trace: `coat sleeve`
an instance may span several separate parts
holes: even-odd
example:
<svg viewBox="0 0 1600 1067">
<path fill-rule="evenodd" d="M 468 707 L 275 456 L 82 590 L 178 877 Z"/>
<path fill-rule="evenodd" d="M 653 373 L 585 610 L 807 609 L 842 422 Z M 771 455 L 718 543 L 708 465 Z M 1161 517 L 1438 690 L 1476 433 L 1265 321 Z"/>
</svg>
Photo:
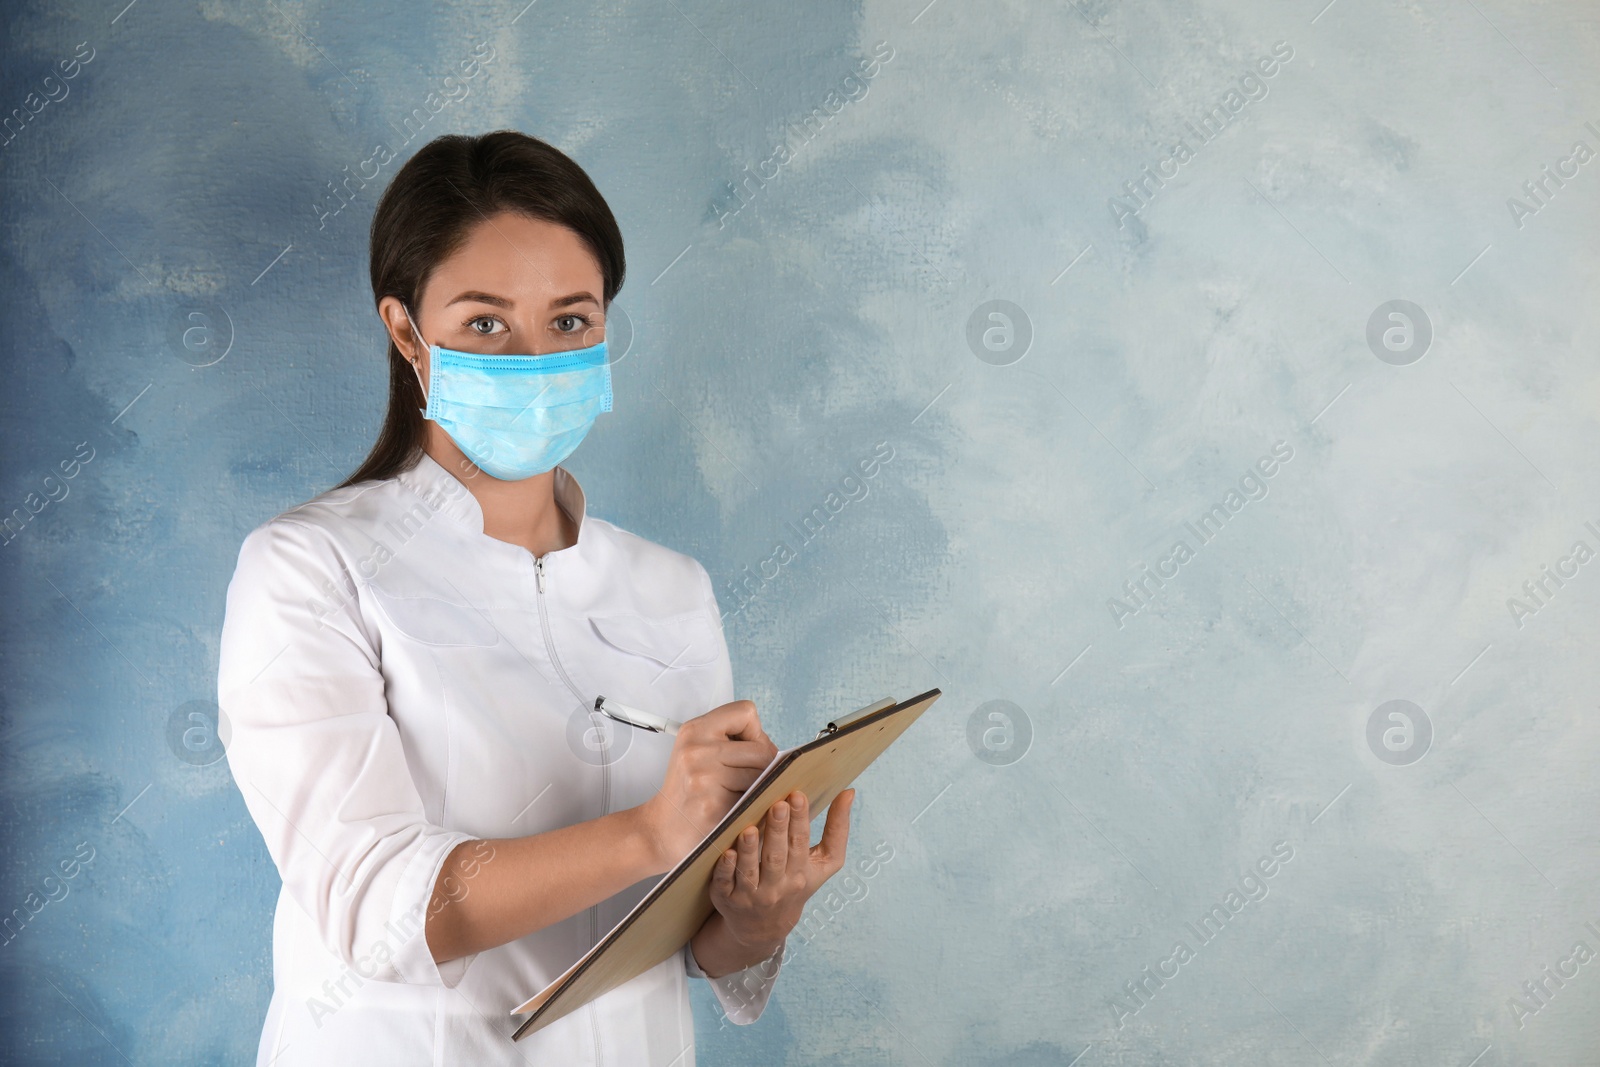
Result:
<svg viewBox="0 0 1600 1067">
<path fill-rule="evenodd" d="M 474 957 L 435 964 L 425 940 L 425 920 L 439 871 L 451 850 L 474 837 L 430 824 L 388 709 L 376 635 L 367 628 L 357 605 L 355 580 L 326 533 L 311 523 L 280 517 L 254 529 L 244 540 L 227 594 L 219 657 L 220 730 L 232 773 L 282 879 L 285 893 L 309 916 L 327 949 L 365 977 L 409 984 L 455 986 Z"/>
<path fill-rule="evenodd" d="M 787 946 L 786 940 L 774 955 L 743 970 L 712 979 L 698 966 L 689 943 L 682 950 L 687 973 L 692 977 L 705 978 L 709 981 L 727 1019 L 738 1025 L 747 1025 L 756 1021 L 763 1012 L 776 980 Z"/>
<path fill-rule="evenodd" d="M 728 1020 L 741 1026 L 755 1022 L 763 1012 L 777 978 L 787 942 L 774 955 L 743 970 L 712 979 L 699 967 L 689 944 L 684 945 L 682 952 L 686 972 L 689 976 L 708 980 Z M 716 707 L 735 699 L 730 656 L 713 587 L 708 573 L 697 562 L 705 603 L 714 625 L 720 654 L 717 663 L 718 678 L 710 707 Z"/>
</svg>

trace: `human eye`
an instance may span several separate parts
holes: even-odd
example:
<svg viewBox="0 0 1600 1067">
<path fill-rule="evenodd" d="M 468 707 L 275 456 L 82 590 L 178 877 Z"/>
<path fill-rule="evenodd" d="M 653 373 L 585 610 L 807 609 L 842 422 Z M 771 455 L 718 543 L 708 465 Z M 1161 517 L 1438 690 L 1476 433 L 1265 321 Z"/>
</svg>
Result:
<svg viewBox="0 0 1600 1067">
<path fill-rule="evenodd" d="M 578 333 L 591 328 L 594 324 L 592 320 L 586 316 L 574 314 L 558 316 L 555 322 L 558 332 L 566 334 Z"/>
<path fill-rule="evenodd" d="M 465 325 L 471 331 L 477 333 L 481 336 L 493 336 L 509 329 L 498 317 L 491 315 L 480 315 L 468 320 Z M 500 329 L 494 329 L 496 325 Z"/>
</svg>

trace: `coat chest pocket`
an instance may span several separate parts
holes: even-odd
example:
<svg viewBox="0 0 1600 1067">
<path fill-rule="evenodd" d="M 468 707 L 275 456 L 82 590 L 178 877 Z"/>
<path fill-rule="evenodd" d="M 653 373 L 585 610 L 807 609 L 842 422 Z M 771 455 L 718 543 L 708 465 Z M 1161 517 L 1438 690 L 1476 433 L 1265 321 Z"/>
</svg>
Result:
<svg viewBox="0 0 1600 1067">
<path fill-rule="evenodd" d="M 374 599 L 389 622 L 403 635 L 419 643 L 441 647 L 489 647 L 499 644 L 500 635 L 487 613 L 477 607 L 420 595 L 402 595 L 390 592 L 375 583 L 367 583 Z"/>
<path fill-rule="evenodd" d="M 589 623 L 605 644 L 637 659 L 643 665 L 651 666 L 650 676 L 658 676 L 662 671 L 704 666 L 717 660 L 720 652 L 719 634 L 705 612 L 691 612 L 673 616 L 647 617 L 632 613 L 618 613 L 588 616 Z"/>
</svg>

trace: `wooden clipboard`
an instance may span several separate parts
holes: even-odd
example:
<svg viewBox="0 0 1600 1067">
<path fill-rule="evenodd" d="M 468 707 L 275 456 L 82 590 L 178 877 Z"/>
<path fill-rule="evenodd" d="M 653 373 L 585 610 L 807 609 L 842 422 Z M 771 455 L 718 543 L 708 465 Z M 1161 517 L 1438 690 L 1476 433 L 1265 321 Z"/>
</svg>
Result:
<svg viewBox="0 0 1600 1067">
<path fill-rule="evenodd" d="M 937 688 L 897 704 L 890 697 L 826 724 L 814 740 L 779 753 L 758 779 L 700 844 L 649 891 L 621 922 L 547 988 L 510 1012 L 514 1015 L 530 1014 L 513 1035 L 513 1041 L 540 1029 L 665 960 L 680 950 L 713 912 L 709 891 L 712 867 L 744 828 L 759 823 L 773 803 L 795 790 L 805 793 L 814 819 L 942 694 Z"/>
</svg>

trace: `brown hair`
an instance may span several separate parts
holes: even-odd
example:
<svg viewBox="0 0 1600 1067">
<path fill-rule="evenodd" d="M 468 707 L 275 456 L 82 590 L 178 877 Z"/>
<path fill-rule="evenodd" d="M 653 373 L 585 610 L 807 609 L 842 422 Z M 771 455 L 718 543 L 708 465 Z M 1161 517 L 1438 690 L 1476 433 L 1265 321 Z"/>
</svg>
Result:
<svg viewBox="0 0 1600 1067">
<path fill-rule="evenodd" d="M 497 212 L 512 211 L 568 227 L 584 241 L 601 268 L 604 304 L 608 307 L 624 282 L 625 260 L 621 232 L 606 202 L 584 171 L 564 153 L 544 142 L 520 132 L 503 130 L 477 136 L 447 135 L 432 140 L 405 163 L 386 188 L 376 208 L 370 230 L 370 274 L 375 303 L 392 295 L 415 312 L 420 294 L 435 267 L 460 247 L 472 225 Z M 391 338 L 388 345 L 389 393 L 387 414 L 376 441 L 361 466 L 336 488 L 371 479 L 384 479 L 416 466 L 424 441 L 423 394 L 413 369 Z"/>
</svg>

